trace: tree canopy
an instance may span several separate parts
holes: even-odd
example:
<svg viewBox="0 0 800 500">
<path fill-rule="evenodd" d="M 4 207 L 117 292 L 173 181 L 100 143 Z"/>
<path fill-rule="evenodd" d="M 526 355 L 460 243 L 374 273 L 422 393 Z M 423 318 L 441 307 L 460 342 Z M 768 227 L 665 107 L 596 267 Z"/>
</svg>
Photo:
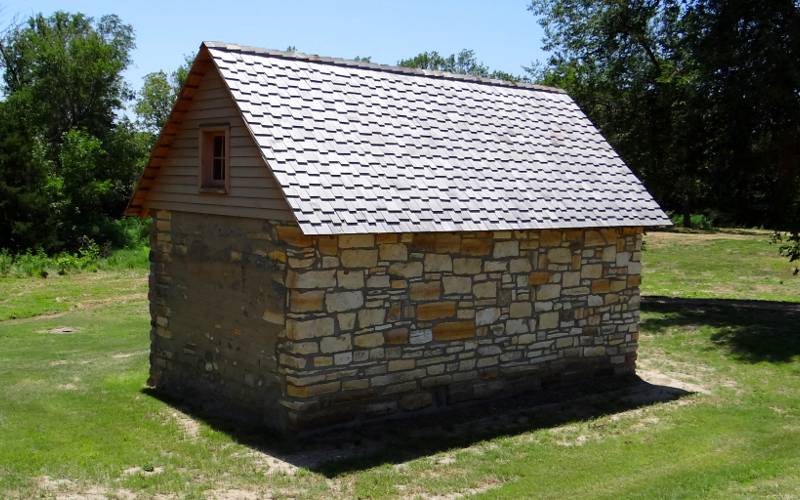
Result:
<svg viewBox="0 0 800 500">
<path fill-rule="evenodd" d="M 81 14 L 57 12 L 51 16 L 35 15 L 22 25 L 12 27 L 0 40 L 0 63 L 2 67 L 5 98 L 0 104 L 0 211 L 0 246 L 16 249 L 35 248 L 53 249 L 75 247 L 88 239 L 112 243 L 121 236 L 112 229 L 121 214 L 146 152 L 147 140 L 128 120 L 119 118 L 125 101 L 132 95 L 121 74 L 130 62 L 130 52 L 134 46 L 132 28 L 113 15 L 94 20 Z"/>
<path fill-rule="evenodd" d="M 800 10 L 793 0 L 761 2 L 730 2 L 719 0 L 632 0 L 620 2 L 593 2 L 589 0 L 533 0 L 530 6 L 545 29 L 545 48 L 553 54 L 543 72 L 543 82 L 566 89 L 666 208 L 684 214 L 705 210 L 730 223 L 790 228 L 797 223 L 797 194 L 800 189 Z"/>
</svg>

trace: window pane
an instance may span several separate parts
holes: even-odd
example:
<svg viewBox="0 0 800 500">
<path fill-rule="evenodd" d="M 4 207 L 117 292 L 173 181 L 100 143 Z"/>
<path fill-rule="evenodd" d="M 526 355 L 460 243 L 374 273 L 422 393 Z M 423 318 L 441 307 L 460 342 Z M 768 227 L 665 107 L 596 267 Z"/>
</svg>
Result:
<svg viewBox="0 0 800 500">
<path fill-rule="evenodd" d="M 220 181 L 224 180 L 224 160 L 220 158 L 214 158 L 213 161 L 212 179 L 216 181 Z"/>
<path fill-rule="evenodd" d="M 225 155 L 224 147 L 224 140 L 225 140 L 224 136 L 218 135 L 214 137 L 213 152 L 213 157 L 220 157 Z"/>
</svg>

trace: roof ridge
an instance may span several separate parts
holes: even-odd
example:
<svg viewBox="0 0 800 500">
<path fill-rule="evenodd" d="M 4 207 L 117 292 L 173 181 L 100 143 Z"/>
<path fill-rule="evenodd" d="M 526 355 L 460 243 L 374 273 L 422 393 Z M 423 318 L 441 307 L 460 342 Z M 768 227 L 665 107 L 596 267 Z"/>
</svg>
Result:
<svg viewBox="0 0 800 500">
<path fill-rule="evenodd" d="M 435 71 L 397 66 L 340 58 L 322 56 L 293 51 L 283 51 L 216 41 L 205 41 L 201 44 L 207 48 L 220 49 L 233 52 L 249 53 L 278 58 L 304 61 L 316 63 L 408 75 L 459 81 L 489 85 L 566 94 L 563 89 L 524 82 L 510 81 L 449 72 Z"/>
</svg>

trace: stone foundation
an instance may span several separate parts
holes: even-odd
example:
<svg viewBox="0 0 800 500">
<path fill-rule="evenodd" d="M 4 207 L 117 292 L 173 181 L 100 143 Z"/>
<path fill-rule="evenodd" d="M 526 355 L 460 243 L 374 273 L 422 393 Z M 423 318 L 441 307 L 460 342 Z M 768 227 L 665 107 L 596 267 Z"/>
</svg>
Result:
<svg viewBox="0 0 800 500">
<path fill-rule="evenodd" d="M 324 236 L 306 237 L 295 227 L 248 219 L 159 212 L 153 232 L 151 304 L 153 315 L 152 382 L 158 389 L 180 394 L 185 388 L 227 400 L 266 425 L 279 430 L 303 429 L 422 411 L 434 411 L 457 404 L 537 389 L 543 384 L 567 382 L 602 375 L 622 375 L 634 372 L 638 334 L 641 228 Z"/>
</svg>

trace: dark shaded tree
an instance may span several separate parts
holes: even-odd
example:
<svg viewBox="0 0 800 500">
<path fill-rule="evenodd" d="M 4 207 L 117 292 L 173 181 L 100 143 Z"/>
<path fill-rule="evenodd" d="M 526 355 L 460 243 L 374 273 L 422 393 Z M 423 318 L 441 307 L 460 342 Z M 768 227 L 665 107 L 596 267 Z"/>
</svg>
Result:
<svg viewBox="0 0 800 500">
<path fill-rule="evenodd" d="M 547 49 L 553 54 L 543 73 L 544 83 L 566 88 L 665 207 L 683 214 L 687 223 L 691 211 L 711 211 L 734 223 L 788 228 L 796 222 L 791 208 L 798 189 L 800 170 L 800 14 L 797 3 L 790 0 L 762 2 L 631 0 L 620 2 L 593 2 L 586 0 L 533 0 L 530 9 L 541 17 Z"/>
<path fill-rule="evenodd" d="M 437 51 L 423 52 L 411 58 L 400 60 L 397 64 L 402 67 L 416 68 L 425 70 L 449 72 L 475 76 L 499 79 L 510 81 L 524 81 L 528 78 L 521 76 L 517 76 L 501 71 L 492 71 L 477 59 L 474 51 L 467 49 L 463 49 L 459 53 L 446 56 L 442 56 Z"/>
</svg>

